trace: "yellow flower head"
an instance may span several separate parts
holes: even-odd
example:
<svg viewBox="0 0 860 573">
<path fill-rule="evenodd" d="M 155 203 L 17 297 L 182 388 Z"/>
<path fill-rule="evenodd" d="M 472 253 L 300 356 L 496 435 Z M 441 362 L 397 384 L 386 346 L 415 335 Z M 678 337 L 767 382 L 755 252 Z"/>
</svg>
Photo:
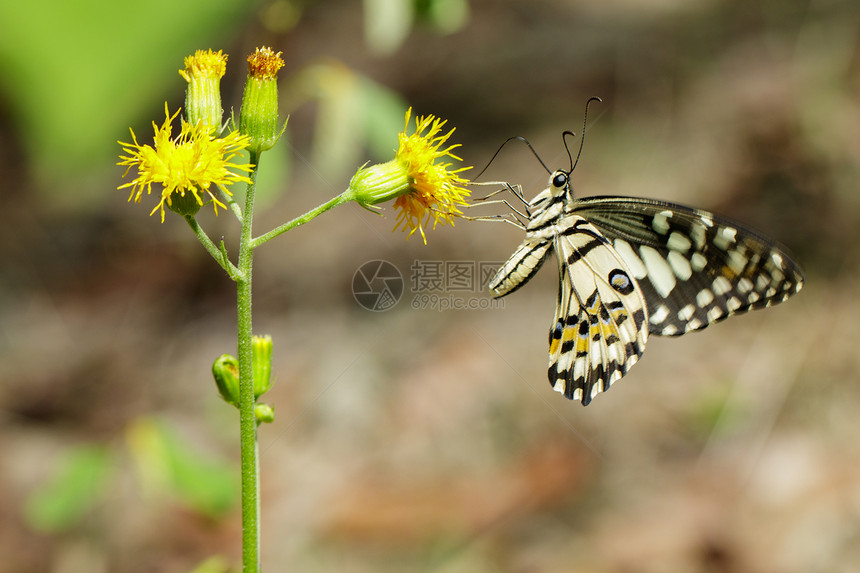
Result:
<svg viewBox="0 0 860 573">
<path fill-rule="evenodd" d="M 280 52 L 276 53 L 268 47 L 256 48 L 256 52 L 247 58 L 249 71 L 245 86 L 240 112 L 239 123 L 240 132 L 250 137 L 249 151 L 260 153 L 273 147 L 286 128 L 286 124 L 280 129 L 278 123 L 278 101 L 277 72 L 285 65 Z"/>
<path fill-rule="evenodd" d="M 235 131 L 222 138 L 213 136 L 210 128 L 201 122 L 194 126 L 181 118 L 181 131 L 176 137 L 172 137 L 172 122 L 180 112 L 170 115 L 165 104 L 166 119 L 160 127 L 153 122 L 154 134 L 153 146 L 138 144 L 135 133 L 131 130 L 133 143 L 120 142 L 126 155 L 121 155 L 119 165 L 127 166 L 126 175 L 133 165 L 137 167 L 137 178 L 117 188 L 131 188 L 130 201 L 140 202 L 143 192 L 150 195 L 152 185 L 156 183 L 162 186 L 161 199 L 149 215 L 160 210 L 163 223 L 165 205 L 184 215 L 192 215 L 204 204 L 201 196 L 204 192 L 211 200 L 216 213 L 218 207 L 226 207 L 214 194 L 213 184 L 228 196 L 232 196 L 227 186 L 240 181 L 250 183 L 249 177 L 233 171 L 248 173 L 252 168 L 250 164 L 230 162 L 248 145 L 248 138 Z"/>
<path fill-rule="evenodd" d="M 194 55 L 188 56 L 184 59 L 185 69 L 179 71 L 180 75 L 190 83 L 193 78 L 207 78 L 219 79 L 225 75 L 226 71 L 226 64 L 228 56 L 221 51 L 215 52 L 211 50 L 197 50 Z"/>
<path fill-rule="evenodd" d="M 255 49 L 255 53 L 247 58 L 249 66 L 249 75 L 254 78 L 259 79 L 272 79 L 276 77 L 277 73 L 285 64 L 281 56 L 282 52 L 275 53 L 270 47 L 264 47 Z"/>
<path fill-rule="evenodd" d="M 437 223 L 454 224 L 454 217 L 461 215 L 459 206 L 466 205 L 469 192 L 464 186 L 469 184 L 468 180 L 458 175 L 471 167 L 452 169 L 453 163 L 435 161 L 447 157 L 463 161 L 451 152 L 460 145 L 445 145 L 455 130 L 442 134 L 442 129 L 446 121 L 432 115 L 416 117 L 416 128 L 414 133 L 407 135 L 411 113 L 411 107 L 406 113 L 406 128 L 399 135 L 399 147 L 392 162 L 360 168 L 349 184 L 357 200 L 364 205 L 373 205 L 396 198 L 394 206 L 399 211 L 394 229 L 401 228 L 408 232 L 407 239 L 419 230 L 426 245 L 426 237 L 423 227 L 432 220 L 434 229 Z"/>
<path fill-rule="evenodd" d="M 216 52 L 209 50 L 197 50 L 194 55 L 186 57 L 184 61 L 185 69 L 179 70 L 179 74 L 187 81 L 185 108 L 186 121 L 194 125 L 201 122 L 209 126 L 211 132 L 220 128 L 222 113 L 220 90 L 220 80 L 226 72 L 227 55 L 220 51 Z"/>
</svg>

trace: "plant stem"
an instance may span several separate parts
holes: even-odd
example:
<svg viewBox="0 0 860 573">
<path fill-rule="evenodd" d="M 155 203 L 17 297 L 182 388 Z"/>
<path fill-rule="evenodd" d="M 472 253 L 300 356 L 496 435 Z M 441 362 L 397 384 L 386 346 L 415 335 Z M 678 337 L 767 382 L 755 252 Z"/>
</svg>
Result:
<svg viewBox="0 0 860 573">
<path fill-rule="evenodd" d="M 211 240 L 193 216 L 187 215 L 185 219 L 199 240 L 207 251 L 215 260 L 228 274 L 232 278 L 236 280 L 238 269 L 228 260 L 224 254 Z"/>
<path fill-rule="evenodd" d="M 250 162 L 255 166 L 250 176 L 252 182 L 248 185 L 239 246 L 237 292 L 239 384 L 240 435 L 241 465 L 243 573 L 257 573 L 260 567 L 259 552 L 259 487 L 257 453 L 252 357 L 252 272 L 253 248 L 251 239 L 256 177 L 259 166 L 259 153 L 251 152 Z"/>
<path fill-rule="evenodd" d="M 264 243 L 288 231 L 309 221 L 319 215 L 337 206 L 354 199 L 354 193 L 351 189 L 347 189 L 346 191 L 325 203 L 290 221 L 252 240 L 251 244 L 253 249 Z"/>
</svg>

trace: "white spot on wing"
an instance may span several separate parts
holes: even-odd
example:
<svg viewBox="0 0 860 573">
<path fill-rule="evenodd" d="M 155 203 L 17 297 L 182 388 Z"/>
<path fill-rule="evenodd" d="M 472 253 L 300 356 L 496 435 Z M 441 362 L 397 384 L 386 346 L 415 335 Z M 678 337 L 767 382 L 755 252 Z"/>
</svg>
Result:
<svg viewBox="0 0 860 573">
<path fill-rule="evenodd" d="M 705 307 L 713 302 L 714 296 L 712 292 L 708 289 L 704 287 L 696 296 L 696 300 L 697 304 L 701 307 Z"/>
<path fill-rule="evenodd" d="M 668 316 L 669 310 L 666 305 L 661 305 L 649 318 L 649 322 L 656 325 L 662 323 Z"/>
<path fill-rule="evenodd" d="M 676 277 L 682 280 L 688 280 L 692 275 L 692 270 L 690 262 L 680 253 L 674 250 L 669 252 L 667 259 L 670 266 Z"/>
<path fill-rule="evenodd" d="M 677 315 L 680 320 L 688 321 L 693 315 L 695 311 L 695 306 L 692 304 L 688 304 L 679 310 Z"/>
<path fill-rule="evenodd" d="M 713 291 L 717 295 L 724 295 L 732 290 L 731 283 L 726 277 L 722 276 L 717 276 L 713 281 L 712 285 Z"/>
<path fill-rule="evenodd" d="M 774 251 L 771 255 L 771 258 L 776 265 L 781 268 L 783 267 L 783 260 L 782 256 L 778 253 Z"/>
<path fill-rule="evenodd" d="M 704 246 L 706 239 L 706 227 L 702 225 L 697 224 L 693 224 L 690 229 L 690 236 L 695 243 L 698 249 L 700 249 Z"/>
<path fill-rule="evenodd" d="M 690 260 L 691 266 L 694 271 L 699 272 L 704 269 L 707 264 L 707 259 L 702 253 L 697 252 L 692 255 Z"/>
<path fill-rule="evenodd" d="M 673 231 L 670 235 L 667 241 L 667 247 L 671 250 L 684 252 L 690 249 L 692 243 L 688 237 L 677 231 Z"/>
<path fill-rule="evenodd" d="M 717 231 L 713 239 L 713 243 L 722 250 L 727 250 L 730 245 L 735 242 L 736 238 L 737 230 L 731 227 L 723 227 Z"/>
<path fill-rule="evenodd" d="M 666 335 L 670 336 L 676 334 L 678 330 L 675 324 L 670 324 L 663 328 L 661 332 L 662 335 Z"/>
<path fill-rule="evenodd" d="M 748 261 L 747 257 L 735 249 L 728 252 L 728 259 L 727 263 L 730 269 L 736 274 L 742 273 Z"/>
<path fill-rule="evenodd" d="M 674 287 L 676 283 L 676 278 L 669 264 L 658 251 L 651 247 L 647 246 L 640 246 L 639 250 L 643 261 L 648 271 L 648 277 L 658 294 L 662 297 L 667 297 Z"/>
<path fill-rule="evenodd" d="M 669 226 L 668 219 L 672 217 L 673 214 L 672 211 L 666 210 L 658 213 L 654 215 L 652 223 L 652 227 L 657 233 L 665 235 L 669 230 Z"/>
<path fill-rule="evenodd" d="M 620 239 L 615 239 L 614 243 L 614 247 L 616 251 L 628 265 L 633 275 L 637 279 L 643 279 L 647 274 L 647 270 L 641 259 L 636 254 L 631 245 L 627 241 Z"/>
</svg>

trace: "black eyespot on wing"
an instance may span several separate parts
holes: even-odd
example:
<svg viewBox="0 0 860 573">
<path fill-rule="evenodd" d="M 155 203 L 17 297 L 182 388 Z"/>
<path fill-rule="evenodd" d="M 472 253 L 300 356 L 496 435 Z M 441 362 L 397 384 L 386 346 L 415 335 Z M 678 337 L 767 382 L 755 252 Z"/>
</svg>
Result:
<svg viewBox="0 0 860 573">
<path fill-rule="evenodd" d="M 618 292 L 625 295 L 630 293 L 634 290 L 634 286 L 633 282 L 626 272 L 621 269 L 613 269 L 608 275 L 608 283 Z"/>
</svg>

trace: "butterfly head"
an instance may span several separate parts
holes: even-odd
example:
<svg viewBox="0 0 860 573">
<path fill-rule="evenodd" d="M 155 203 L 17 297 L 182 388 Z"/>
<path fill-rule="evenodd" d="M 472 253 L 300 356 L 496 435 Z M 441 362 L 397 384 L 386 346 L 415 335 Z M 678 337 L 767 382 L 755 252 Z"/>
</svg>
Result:
<svg viewBox="0 0 860 573">
<path fill-rule="evenodd" d="M 563 170 L 557 170 L 551 174 L 549 182 L 549 190 L 553 197 L 558 197 L 564 195 L 569 195 L 572 199 L 572 190 L 570 186 L 570 173 Z"/>
</svg>

